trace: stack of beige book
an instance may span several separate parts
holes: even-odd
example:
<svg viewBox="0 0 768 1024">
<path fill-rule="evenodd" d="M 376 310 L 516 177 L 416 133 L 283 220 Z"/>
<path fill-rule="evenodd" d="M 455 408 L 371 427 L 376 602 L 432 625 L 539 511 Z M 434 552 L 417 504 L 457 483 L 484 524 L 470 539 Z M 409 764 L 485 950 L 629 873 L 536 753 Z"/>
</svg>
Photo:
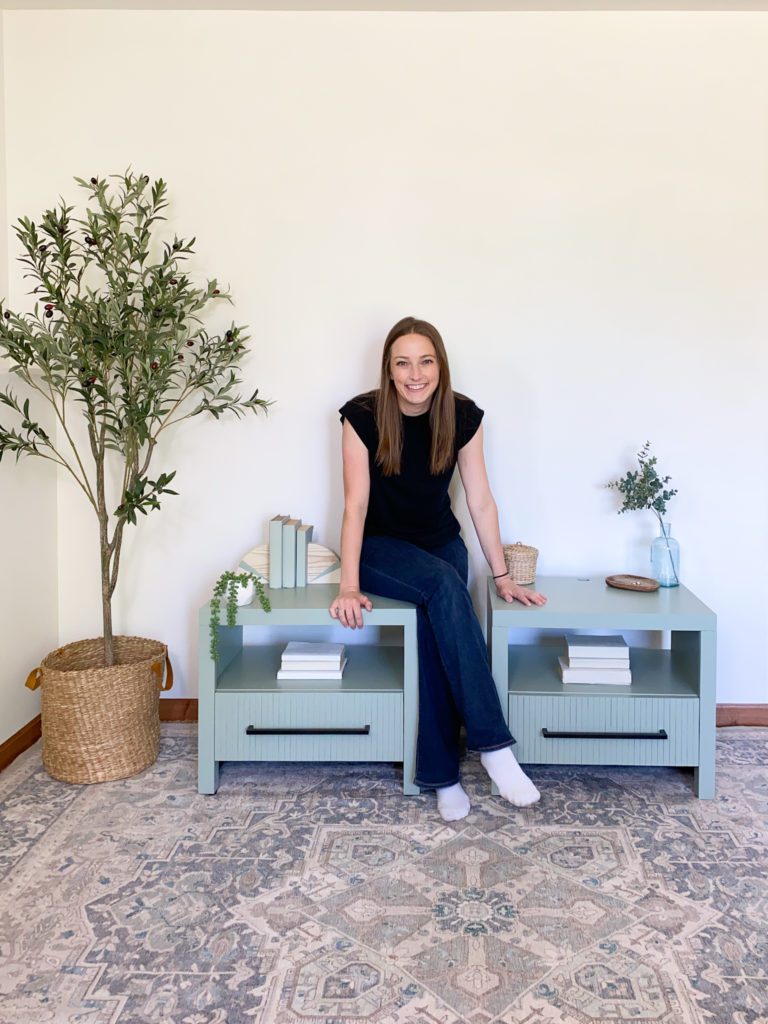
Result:
<svg viewBox="0 0 768 1024">
<path fill-rule="evenodd" d="M 296 680 L 336 680 L 341 679 L 348 659 L 345 655 L 345 645 L 340 643 L 319 643 L 290 641 L 282 654 L 281 667 L 277 674 L 277 680 L 285 682 Z"/>
<path fill-rule="evenodd" d="M 560 675 L 564 684 L 611 685 L 631 685 L 631 677 L 629 648 L 623 637 L 618 635 L 604 636 L 567 634 L 565 638 L 567 649 L 567 656 L 559 658 Z"/>
</svg>

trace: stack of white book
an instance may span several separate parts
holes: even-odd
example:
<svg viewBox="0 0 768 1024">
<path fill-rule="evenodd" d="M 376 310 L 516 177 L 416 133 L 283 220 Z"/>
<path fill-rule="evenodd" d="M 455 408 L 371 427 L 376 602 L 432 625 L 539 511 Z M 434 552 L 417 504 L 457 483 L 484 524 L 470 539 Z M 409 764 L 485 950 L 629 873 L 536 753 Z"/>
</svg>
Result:
<svg viewBox="0 0 768 1024">
<path fill-rule="evenodd" d="M 344 643 L 319 643 L 290 641 L 282 654 L 281 667 L 277 674 L 277 679 L 283 681 L 310 679 L 315 680 L 326 679 L 330 680 L 341 679 L 347 660 Z"/>
<path fill-rule="evenodd" d="M 567 647 L 567 657 L 559 657 L 560 671 L 563 683 L 570 684 L 586 684 L 631 685 L 631 678 L 629 648 L 623 637 L 615 635 L 609 636 L 598 636 L 567 634 L 565 638 Z"/>
</svg>

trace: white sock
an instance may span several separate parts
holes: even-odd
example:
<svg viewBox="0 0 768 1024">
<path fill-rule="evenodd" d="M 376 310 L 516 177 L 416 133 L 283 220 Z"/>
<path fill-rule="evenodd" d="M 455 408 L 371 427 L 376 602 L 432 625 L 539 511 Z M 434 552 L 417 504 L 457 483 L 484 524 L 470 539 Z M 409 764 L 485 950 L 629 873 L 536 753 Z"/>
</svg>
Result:
<svg viewBox="0 0 768 1024">
<path fill-rule="evenodd" d="M 524 807 L 536 803 L 540 798 L 540 794 L 535 786 L 522 770 L 510 748 L 506 747 L 498 750 L 481 753 L 481 763 L 491 779 L 499 789 L 500 795 L 515 806 Z"/>
<path fill-rule="evenodd" d="M 444 821 L 456 821 L 464 818 L 469 814 L 471 807 L 469 798 L 460 783 L 451 786 L 436 789 L 438 810 Z"/>
</svg>

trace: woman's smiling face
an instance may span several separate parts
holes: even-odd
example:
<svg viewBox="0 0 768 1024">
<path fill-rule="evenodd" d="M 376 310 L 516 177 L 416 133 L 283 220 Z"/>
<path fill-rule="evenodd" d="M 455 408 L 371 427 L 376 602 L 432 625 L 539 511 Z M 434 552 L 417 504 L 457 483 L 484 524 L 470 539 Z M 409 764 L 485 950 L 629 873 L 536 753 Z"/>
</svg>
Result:
<svg viewBox="0 0 768 1024">
<path fill-rule="evenodd" d="M 398 395 L 398 402 L 401 412 L 406 415 L 418 415 L 428 411 L 434 393 L 438 386 L 440 374 L 434 344 L 427 338 L 418 334 L 407 334 L 398 338 L 392 346 L 390 356 L 390 374 Z"/>
</svg>

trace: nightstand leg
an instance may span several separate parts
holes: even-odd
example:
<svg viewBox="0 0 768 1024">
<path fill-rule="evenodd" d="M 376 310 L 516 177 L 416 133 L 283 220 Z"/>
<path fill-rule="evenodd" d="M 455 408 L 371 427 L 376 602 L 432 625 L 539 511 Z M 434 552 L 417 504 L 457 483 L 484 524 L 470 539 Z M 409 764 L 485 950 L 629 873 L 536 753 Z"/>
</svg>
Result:
<svg viewBox="0 0 768 1024">
<path fill-rule="evenodd" d="M 508 671 L 508 631 L 506 627 L 492 627 L 489 619 L 489 628 L 488 635 L 489 639 L 491 672 L 496 685 L 504 718 L 509 726 L 509 694 Z M 498 787 L 492 782 L 490 791 L 494 795 L 498 795 Z"/>
<path fill-rule="evenodd" d="M 403 717 L 403 792 L 407 795 L 419 795 L 420 789 L 414 782 L 416 767 L 416 753 L 418 722 L 418 654 L 416 616 L 414 611 L 412 624 L 403 626 L 404 646 Z"/>
<path fill-rule="evenodd" d="M 204 765 L 200 760 L 198 768 L 198 793 L 205 795 L 212 795 L 216 793 L 219 785 L 220 765 L 219 761 L 206 762 Z"/>
<path fill-rule="evenodd" d="M 694 783 L 697 796 L 702 799 L 713 799 L 715 795 L 716 690 L 716 635 L 714 631 L 702 631 L 700 635 L 699 688 L 700 712 L 699 745 L 699 764 L 694 773 Z"/>
<path fill-rule="evenodd" d="M 217 790 L 219 782 L 219 762 L 214 760 L 215 714 L 215 694 L 216 666 L 209 656 L 209 638 L 207 623 L 200 626 L 199 649 L 198 702 L 198 792 L 202 794 L 214 794 Z"/>
</svg>

